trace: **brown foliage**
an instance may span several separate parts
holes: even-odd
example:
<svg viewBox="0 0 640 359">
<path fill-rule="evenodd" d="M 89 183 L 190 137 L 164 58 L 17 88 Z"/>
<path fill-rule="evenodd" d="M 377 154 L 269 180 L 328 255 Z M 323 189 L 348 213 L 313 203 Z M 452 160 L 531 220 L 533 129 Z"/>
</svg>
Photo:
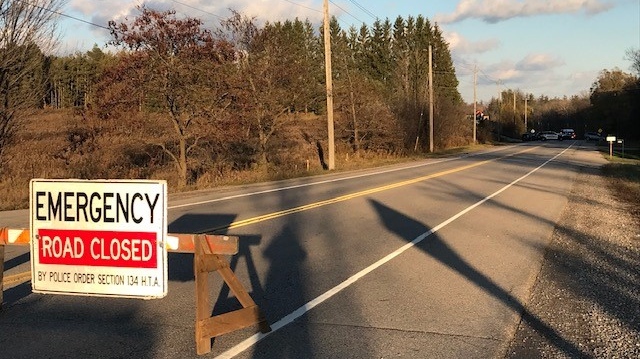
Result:
<svg viewBox="0 0 640 359">
<path fill-rule="evenodd" d="M 220 123 L 226 120 L 226 110 L 231 103 L 230 89 L 232 85 L 228 80 L 234 72 L 236 56 L 233 46 L 223 39 L 215 38 L 209 30 L 203 29 L 201 20 L 192 18 L 176 19 L 174 10 L 161 12 L 141 7 L 141 13 L 131 24 L 110 22 L 109 26 L 114 39 L 110 43 L 128 50 L 121 53 L 115 66 L 106 72 L 99 87 L 99 113 L 104 118 L 125 116 L 136 110 L 140 113 L 154 113 L 159 120 L 171 124 L 162 141 L 154 141 L 172 160 L 179 178 L 180 185 L 184 187 L 190 180 L 194 171 L 191 157 L 212 132 L 221 128 Z"/>
</svg>

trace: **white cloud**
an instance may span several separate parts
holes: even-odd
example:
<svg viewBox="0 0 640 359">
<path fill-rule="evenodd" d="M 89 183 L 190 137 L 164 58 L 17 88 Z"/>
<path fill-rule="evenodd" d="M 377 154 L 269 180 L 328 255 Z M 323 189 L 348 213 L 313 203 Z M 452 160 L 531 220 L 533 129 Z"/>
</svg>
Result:
<svg viewBox="0 0 640 359">
<path fill-rule="evenodd" d="M 613 5 L 610 0 L 461 0 L 458 4 L 454 12 L 450 14 L 443 14 L 436 16 L 436 21 L 442 23 L 452 23 L 461 21 L 472 18 L 479 19 L 488 23 L 495 23 L 513 18 L 549 14 L 572 13 L 583 12 L 587 14 L 596 14 L 611 9 Z"/>
<path fill-rule="evenodd" d="M 593 83 L 598 79 L 599 71 L 592 70 L 594 71 L 587 71 L 575 72 L 569 75 L 567 79 L 570 84 L 570 87 L 573 88 L 584 89 L 582 90 L 588 91 L 591 87 Z"/>
<path fill-rule="evenodd" d="M 516 69 L 523 71 L 546 71 L 559 66 L 564 65 L 564 61 L 556 56 L 552 56 L 547 54 L 529 54 L 523 59 L 518 62 L 515 66 Z"/>
<path fill-rule="evenodd" d="M 490 39 L 482 41 L 474 42 L 469 41 L 457 32 L 449 32 L 444 35 L 446 40 L 450 46 L 450 50 L 458 54 L 478 54 L 490 51 L 495 49 L 500 46 L 500 42 L 496 39 Z"/>
<path fill-rule="evenodd" d="M 534 95 L 561 96 L 566 93 L 572 93 L 576 92 L 575 88 L 588 88 L 587 84 L 590 74 L 576 74 L 574 78 L 569 78 L 564 74 L 554 70 L 558 67 L 564 65 L 564 61 L 560 58 L 545 54 L 530 54 L 517 61 L 507 60 L 491 63 L 478 63 L 478 80 L 477 84 L 478 98 L 485 101 L 497 96 L 498 91 L 506 89 L 517 89 Z M 464 63 L 460 64 L 456 63 L 456 72 L 460 76 L 461 92 L 466 101 L 471 101 L 473 90 L 473 67 Z"/>
<path fill-rule="evenodd" d="M 519 84 L 525 81 L 525 75 L 523 70 L 517 68 L 513 62 L 509 61 L 503 61 L 498 63 L 492 64 L 486 67 L 485 73 L 492 78 L 500 80 L 501 83 L 506 84 Z"/>
<path fill-rule="evenodd" d="M 144 5 L 157 11 L 175 10 L 178 17 L 189 17 L 201 19 L 206 27 L 217 27 L 221 20 L 231 15 L 230 8 L 249 17 L 255 17 L 257 22 L 291 20 L 297 17 L 302 20 L 308 19 L 314 23 L 320 24 L 322 20 L 322 6 L 311 0 L 295 0 L 296 5 L 286 1 L 252 0 L 219 0 L 214 2 L 207 0 L 140 0 L 136 1 L 126 0 L 70 0 L 64 12 L 72 16 L 85 20 L 99 26 L 84 25 L 66 18 L 62 28 L 62 34 L 65 39 L 62 50 L 67 53 L 83 48 L 88 49 L 95 43 L 101 46 L 107 43 L 111 38 L 109 32 L 101 27 L 107 27 L 109 21 L 113 20 L 119 23 L 127 20 L 132 21 L 139 13 L 135 6 Z"/>
<path fill-rule="evenodd" d="M 144 2 L 147 7 L 158 10 L 174 9 L 179 16 L 185 16 L 199 18 L 206 22 L 213 21 L 217 23 L 221 19 L 230 15 L 229 8 L 251 17 L 255 16 L 260 21 L 273 21 L 297 18 L 314 21 L 322 19 L 322 8 L 310 0 L 297 0 L 295 6 L 288 2 L 284 1 L 250 0 L 221 0 L 213 2 L 202 0 L 183 0 L 179 1 L 165 0 L 154 0 Z M 123 21 L 126 17 L 131 18 L 137 14 L 136 5 L 142 4 L 143 2 L 124 0 L 105 0 L 99 1 L 71 0 L 69 6 L 75 11 L 86 16 L 90 16 L 101 25 L 106 25 L 106 21 L 110 20 Z"/>
</svg>

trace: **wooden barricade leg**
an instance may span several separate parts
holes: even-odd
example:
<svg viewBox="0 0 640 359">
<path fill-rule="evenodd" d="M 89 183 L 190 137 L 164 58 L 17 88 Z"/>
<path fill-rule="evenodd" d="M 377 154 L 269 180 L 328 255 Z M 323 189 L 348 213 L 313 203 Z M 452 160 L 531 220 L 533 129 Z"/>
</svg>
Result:
<svg viewBox="0 0 640 359">
<path fill-rule="evenodd" d="M 6 246 L 0 244 L 0 311 L 2 310 L 3 304 L 3 294 L 4 288 L 3 284 L 4 270 L 5 247 Z"/>
<path fill-rule="evenodd" d="M 253 325 L 258 324 L 261 332 L 265 333 L 272 331 L 264 316 L 231 269 L 227 260 L 218 254 L 212 254 L 203 236 L 197 236 L 194 253 L 194 268 L 196 291 L 196 316 L 195 333 L 197 355 L 202 355 L 211 352 L 211 338 Z M 214 271 L 219 273 L 243 307 L 242 309 L 210 317 L 211 310 L 209 296 L 208 273 Z"/>
</svg>

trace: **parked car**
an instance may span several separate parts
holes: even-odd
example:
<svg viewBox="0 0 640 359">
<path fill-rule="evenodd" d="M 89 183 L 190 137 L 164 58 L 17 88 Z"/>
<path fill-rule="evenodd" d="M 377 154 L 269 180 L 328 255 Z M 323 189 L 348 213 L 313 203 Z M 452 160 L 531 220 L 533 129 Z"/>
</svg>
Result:
<svg viewBox="0 0 640 359">
<path fill-rule="evenodd" d="M 585 141 L 601 141 L 603 138 L 596 132 L 586 132 L 584 137 Z"/>
<path fill-rule="evenodd" d="M 523 133 L 521 137 L 522 141 L 531 141 L 538 140 L 538 134 L 536 133 Z"/>
<path fill-rule="evenodd" d="M 562 138 L 563 139 L 575 139 L 576 137 L 575 131 L 572 129 L 561 129 L 560 134 L 560 135 Z"/>
<path fill-rule="evenodd" d="M 562 136 L 555 132 L 551 131 L 542 131 L 544 132 L 540 132 L 538 135 L 539 138 L 544 141 L 549 140 L 562 140 Z"/>
</svg>

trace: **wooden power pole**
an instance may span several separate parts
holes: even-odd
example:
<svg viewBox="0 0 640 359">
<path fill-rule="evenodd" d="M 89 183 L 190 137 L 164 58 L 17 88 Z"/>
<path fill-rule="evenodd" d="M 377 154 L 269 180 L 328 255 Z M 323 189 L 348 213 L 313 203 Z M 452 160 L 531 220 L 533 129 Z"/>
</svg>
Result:
<svg viewBox="0 0 640 359">
<path fill-rule="evenodd" d="M 524 116 L 524 120 L 525 132 L 527 132 L 528 123 L 528 100 L 526 92 L 525 95 L 525 99 Z"/>
<path fill-rule="evenodd" d="M 328 133 L 328 169 L 331 170 L 335 169 L 335 155 L 334 132 L 333 109 L 333 97 L 332 80 L 330 35 L 329 16 L 329 9 L 328 0 L 324 0 L 324 34 L 325 56 L 326 84 L 327 119 Z"/>
<path fill-rule="evenodd" d="M 429 152 L 434 153 L 434 123 L 433 119 L 434 115 L 434 96 L 433 73 L 433 61 L 432 46 L 430 43 L 428 48 L 429 62 L 429 115 Z"/>
<path fill-rule="evenodd" d="M 474 81 L 473 87 L 474 85 L 473 94 L 473 144 L 475 145 L 477 141 L 476 134 L 477 130 L 476 125 L 477 127 L 476 121 L 477 123 L 477 73 L 478 71 L 477 66 L 474 66 L 474 78 L 473 83 Z"/>
</svg>

